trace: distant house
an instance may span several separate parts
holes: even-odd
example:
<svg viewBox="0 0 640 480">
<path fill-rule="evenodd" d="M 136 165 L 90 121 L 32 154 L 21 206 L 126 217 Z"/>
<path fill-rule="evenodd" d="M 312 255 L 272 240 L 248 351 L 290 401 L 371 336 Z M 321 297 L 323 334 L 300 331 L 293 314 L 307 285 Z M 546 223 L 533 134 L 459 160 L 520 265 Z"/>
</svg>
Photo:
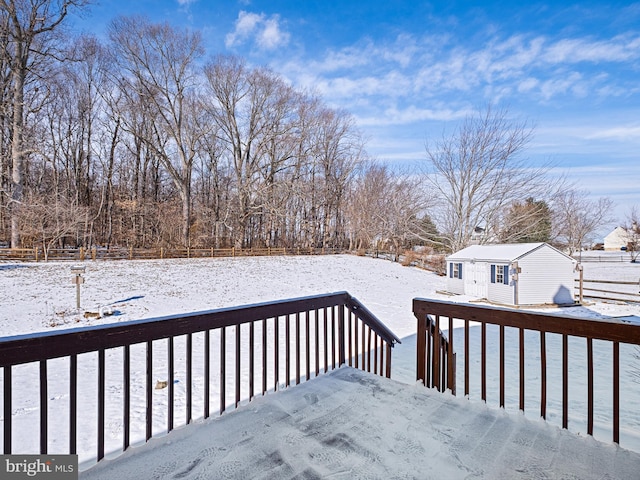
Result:
<svg viewBox="0 0 640 480">
<path fill-rule="evenodd" d="M 462 294 L 504 305 L 574 304 L 574 296 L 575 260 L 546 243 L 525 243 L 517 244 L 472 245 L 447 257 L 447 290 L 453 293 Z"/>
<path fill-rule="evenodd" d="M 624 247 L 625 249 L 630 241 L 631 243 L 631 235 L 625 228 L 618 226 L 610 233 L 604 238 L 604 251 L 620 251 Z"/>
</svg>

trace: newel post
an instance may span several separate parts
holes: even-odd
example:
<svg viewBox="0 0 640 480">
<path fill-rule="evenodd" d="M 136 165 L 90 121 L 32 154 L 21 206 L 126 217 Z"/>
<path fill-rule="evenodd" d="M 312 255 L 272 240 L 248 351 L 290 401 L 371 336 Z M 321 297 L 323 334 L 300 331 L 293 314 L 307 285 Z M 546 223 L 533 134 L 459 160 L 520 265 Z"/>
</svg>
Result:
<svg viewBox="0 0 640 480">
<path fill-rule="evenodd" d="M 423 385 L 426 385 L 426 353 L 427 331 L 427 318 L 425 314 L 419 314 L 414 311 L 417 321 L 417 334 L 416 357 L 417 364 L 416 365 L 416 380 L 422 382 Z"/>
</svg>

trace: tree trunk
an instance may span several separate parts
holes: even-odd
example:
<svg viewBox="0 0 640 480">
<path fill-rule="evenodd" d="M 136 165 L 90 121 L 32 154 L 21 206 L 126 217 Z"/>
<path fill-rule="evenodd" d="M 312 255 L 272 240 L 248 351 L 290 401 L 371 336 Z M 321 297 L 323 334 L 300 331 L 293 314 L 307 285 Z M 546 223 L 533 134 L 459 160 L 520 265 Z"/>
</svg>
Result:
<svg viewBox="0 0 640 480">
<path fill-rule="evenodd" d="M 13 123 L 12 127 L 13 133 L 11 151 L 13 166 L 12 172 L 10 212 L 11 222 L 11 248 L 19 248 L 20 244 L 20 209 L 23 199 L 23 193 L 24 147 L 23 142 L 24 128 L 23 124 L 24 110 L 24 87 L 26 66 L 14 75 Z M 17 50 L 16 55 L 22 64 L 22 56 L 21 45 L 16 45 Z"/>
</svg>

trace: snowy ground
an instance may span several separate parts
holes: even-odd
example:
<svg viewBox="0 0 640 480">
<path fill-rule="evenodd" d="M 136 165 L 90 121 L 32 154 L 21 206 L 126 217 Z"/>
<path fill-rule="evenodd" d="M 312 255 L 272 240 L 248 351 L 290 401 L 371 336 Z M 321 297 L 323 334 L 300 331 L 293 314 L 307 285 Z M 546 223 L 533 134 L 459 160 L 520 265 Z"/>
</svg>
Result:
<svg viewBox="0 0 640 480">
<path fill-rule="evenodd" d="M 103 262 L 87 262 L 86 283 L 82 286 L 81 311 L 76 310 L 75 286 L 71 284 L 71 263 L 30 264 L 0 263 L 0 289 L 3 293 L 0 308 L 0 336 L 6 336 L 146 318 L 346 290 L 358 299 L 404 341 L 394 349 L 392 378 L 409 383 L 415 381 L 415 319 L 411 311 L 411 301 L 415 296 L 460 301 L 472 300 L 464 297 L 451 297 L 435 293 L 444 289 L 446 279 L 429 272 L 381 260 L 342 255 L 321 257 L 269 257 Z M 640 306 L 611 303 L 596 303 L 583 307 L 544 310 L 571 315 L 602 318 L 613 317 L 640 317 Z M 15 432 L 37 431 L 38 411 L 38 396 L 15 393 L 13 403 Z M 640 413 L 640 388 L 634 381 L 633 372 L 637 367 L 632 350 L 623 350 L 623 407 Z M 624 264 L 585 263 L 585 274 L 599 278 L 636 279 L 640 277 L 640 265 Z M 63 407 L 68 402 L 67 383 L 57 372 L 66 369 L 50 361 L 50 408 Z M 634 443 L 640 429 L 640 418 L 624 418 L 622 445 L 640 451 L 640 442 Z M 38 377 L 34 367 L 18 367 L 14 375 L 15 391 L 30 391 L 29 383 Z M 79 433 L 81 462 L 95 453 L 95 432 L 89 429 Z M 31 436 L 14 433 L 14 450 L 26 453 L 36 452 L 38 439 Z M 52 451 L 64 451 L 67 442 L 63 435 L 58 436 L 55 421 L 66 422 L 50 414 L 51 425 L 49 434 Z M 122 425 L 115 420 L 108 428 L 107 449 L 118 449 L 121 443 Z M 95 394 L 92 383 L 80 386 L 84 409 L 95 410 Z M 557 396 L 551 390 L 548 409 L 549 420 L 558 422 L 559 414 Z M 596 438 L 609 442 L 611 437 L 604 426 L 599 437 L 598 424 L 607 425 L 606 413 L 596 419 Z M 111 309 L 115 315 L 99 319 L 83 317 L 85 311 L 98 312 L 101 307 Z M 144 409 L 142 403 L 133 405 L 133 418 L 144 418 Z M 584 398 L 579 384 L 570 390 L 570 400 Z M 116 381 L 108 391 L 116 400 L 122 391 Z M 96 363 L 89 358 L 84 367 L 89 379 Z M 534 393 L 537 387 L 527 388 L 527 394 L 534 396 L 526 405 L 536 405 Z M 166 396 L 157 395 L 158 409 L 166 405 Z M 111 407 L 115 413 L 120 408 L 115 400 Z M 160 422 L 153 430 L 161 433 L 163 426 Z M 111 361 L 118 363 L 118 355 L 112 355 Z M 551 370 L 548 382 L 556 378 Z M 534 346 L 531 358 L 536 362 Z"/>
</svg>

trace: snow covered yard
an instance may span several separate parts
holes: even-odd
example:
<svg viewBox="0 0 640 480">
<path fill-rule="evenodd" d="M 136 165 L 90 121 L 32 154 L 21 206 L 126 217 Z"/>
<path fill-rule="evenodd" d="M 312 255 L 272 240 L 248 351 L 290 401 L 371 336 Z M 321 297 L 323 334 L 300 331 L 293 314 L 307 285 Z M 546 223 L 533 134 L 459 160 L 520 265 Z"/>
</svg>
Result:
<svg viewBox="0 0 640 480">
<path fill-rule="evenodd" d="M 339 291 L 347 291 L 363 303 L 400 337 L 415 333 L 415 323 L 411 310 L 411 299 L 416 296 L 434 296 L 445 299 L 449 297 L 434 292 L 444 288 L 444 279 L 431 272 L 406 267 L 387 261 L 347 255 L 332 256 L 299 256 L 97 262 L 87 262 L 86 282 L 81 288 L 81 312 L 76 312 L 75 285 L 71 285 L 70 263 L 26 264 L 0 264 L 0 287 L 4 293 L 0 324 L 3 336 L 47 330 L 141 319 Z M 101 306 L 110 306 L 116 314 L 98 320 L 83 317 L 83 311 L 98 312 Z"/>
<path fill-rule="evenodd" d="M 467 297 L 451 297 L 436 293 L 444 288 L 445 279 L 429 272 L 385 261 L 347 255 L 318 257 L 268 257 L 101 262 L 87 262 L 86 282 L 82 287 L 82 310 L 75 310 L 75 286 L 71 284 L 70 263 L 30 264 L 0 263 L 0 286 L 3 296 L 0 312 L 0 335 L 6 336 L 171 315 L 345 290 L 358 299 L 395 333 L 404 342 L 394 348 L 392 378 L 409 383 L 415 382 L 415 340 L 416 322 L 411 311 L 411 302 L 414 296 L 456 301 L 470 301 Z M 26 434 L 36 430 L 39 417 L 37 395 L 25 393 L 37 383 L 37 369 L 32 366 L 15 368 L 14 381 L 15 388 L 14 399 L 14 433 L 15 451 L 37 452 L 37 436 Z M 598 318 L 615 317 L 640 317 L 640 306 L 598 302 L 584 307 L 543 310 L 563 314 Z M 68 382 L 65 378 L 66 360 L 49 361 L 51 408 L 65 409 L 68 402 Z M 631 394 L 623 408 L 639 412 L 640 392 L 632 374 L 640 370 L 631 352 L 624 352 L 622 390 Z M 95 358 L 86 358 L 83 364 L 86 381 L 79 386 L 81 398 L 80 415 L 95 413 Z M 640 271 L 640 266 L 623 264 L 585 264 L 585 270 L 601 278 L 605 275 L 632 277 Z M 116 377 L 108 379 L 110 401 L 107 418 L 117 418 L 120 411 L 121 385 Z M 95 428 L 79 431 L 80 460 L 91 458 L 95 451 Z M 65 425 L 65 416 L 51 417 L 50 436 L 51 451 L 65 451 L 67 438 L 55 433 L 58 429 L 55 422 Z M 122 423 L 114 419 L 108 426 L 107 452 L 121 446 Z M 548 418 L 557 424 L 559 413 L 557 398 L 550 392 Z M 132 412 L 133 422 L 144 420 L 144 402 L 133 403 Z M 83 316 L 84 311 L 97 312 L 106 306 L 115 314 L 99 319 Z M 639 419 L 635 418 L 624 425 L 632 439 L 638 437 Z M 155 393 L 154 402 L 160 412 L 166 407 L 166 390 Z M 108 359 L 118 373 L 119 352 L 108 352 Z M 161 433 L 165 427 L 164 418 L 159 414 L 153 433 Z M 572 388 L 570 398 L 585 399 L 578 384 Z M 180 395 L 184 386 L 184 378 L 177 374 L 176 396 Z M 640 450 L 640 443 L 630 446 L 623 435 L 623 446 Z M 608 442 L 612 437 L 605 432 L 596 438 Z M 134 375 L 143 375 L 144 363 L 140 357 L 140 366 Z M 166 365 L 158 364 L 158 372 L 166 372 Z M 554 372 L 549 372 L 549 382 L 554 382 Z M 133 358 L 144 353 L 132 351 Z M 535 364 L 535 348 L 530 353 Z M 175 417 L 181 416 L 179 403 Z M 527 389 L 528 396 L 538 387 Z M 196 372 L 194 383 L 201 381 Z M 527 404 L 535 406 L 535 397 Z M 515 363 L 517 355 L 508 357 Z"/>
</svg>

